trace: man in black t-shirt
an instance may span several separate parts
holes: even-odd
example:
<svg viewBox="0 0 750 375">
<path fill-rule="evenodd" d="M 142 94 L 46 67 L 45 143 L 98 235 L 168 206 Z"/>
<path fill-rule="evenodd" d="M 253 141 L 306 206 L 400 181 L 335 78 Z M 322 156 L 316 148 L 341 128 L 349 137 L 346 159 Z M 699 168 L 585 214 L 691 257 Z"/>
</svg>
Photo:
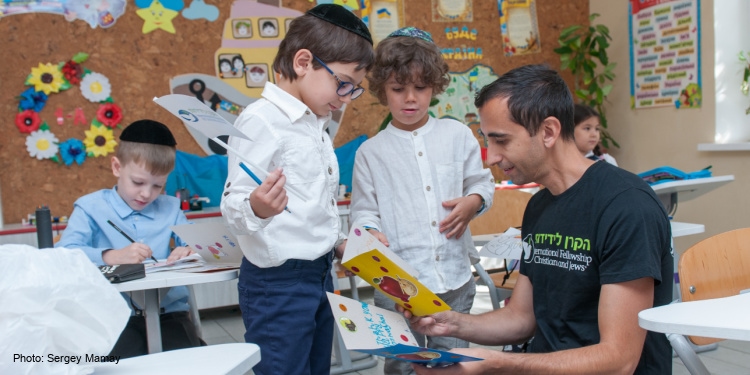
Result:
<svg viewBox="0 0 750 375">
<path fill-rule="evenodd" d="M 609 373 L 672 374 L 671 349 L 665 335 L 646 331 L 639 327 L 637 313 L 645 309 L 671 302 L 673 262 L 670 227 L 666 212 L 651 188 L 635 175 L 606 163 L 592 161 L 582 156 L 574 143 L 573 100 L 566 84 L 556 72 L 545 66 L 531 65 L 511 70 L 479 91 L 475 100 L 481 119 L 481 129 L 488 141 L 488 164 L 497 165 L 516 184 L 536 182 L 546 187 L 531 198 L 525 211 L 522 228 L 524 252 L 519 275 L 512 297 L 506 307 L 480 315 L 461 314 L 452 311 L 416 318 L 404 311 L 415 329 L 430 336 L 453 336 L 484 345 L 503 345 L 523 342 L 534 336 L 526 354 L 510 353 L 478 348 L 453 350 L 485 360 L 462 363 L 450 369 L 449 373 L 484 373 L 605 374 Z M 417 374 L 429 374 L 435 369 L 413 366 Z"/>
</svg>

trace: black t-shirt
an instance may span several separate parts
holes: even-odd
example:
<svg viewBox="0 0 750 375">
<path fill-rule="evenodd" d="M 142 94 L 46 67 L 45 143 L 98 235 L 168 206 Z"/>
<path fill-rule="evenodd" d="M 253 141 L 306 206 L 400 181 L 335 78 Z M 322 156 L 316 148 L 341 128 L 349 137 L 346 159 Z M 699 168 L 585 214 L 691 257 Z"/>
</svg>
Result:
<svg viewBox="0 0 750 375">
<path fill-rule="evenodd" d="M 655 280 L 654 306 L 670 304 L 673 291 L 673 256 L 671 244 L 671 230 L 666 211 L 651 188 L 637 176 L 607 163 L 598 162 L 592 165 L 577 183 L 558 196 L 554 196 L 546 189 L 534 195 L 526 208 L 522 228 L 524 241 L 527 245 L 519 272 L 529 277 L 533 287 L 533 305 L 538 327 L 528 351 L 538 353 L 558 351 L 596 344 L 600 341 L 598 326 L 598 307 L 602 285 L 629 281 L 649 276 Z M 664 334 L 649 332 L 635 374 L 672 374 L 671 347 Z"/>
</svg>

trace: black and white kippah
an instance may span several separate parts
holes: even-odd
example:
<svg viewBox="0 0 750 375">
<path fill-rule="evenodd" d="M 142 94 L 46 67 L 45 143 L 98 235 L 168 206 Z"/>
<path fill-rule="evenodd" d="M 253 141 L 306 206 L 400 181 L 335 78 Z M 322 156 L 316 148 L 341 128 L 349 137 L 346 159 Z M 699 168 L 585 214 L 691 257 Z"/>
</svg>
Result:
<svg viewBox="0 0 750 375">
<path fill-rule="evenodd" d="M 330 4 L 320 4 L 306 12 L 311 15 L 352 32 L 364 38 L 371 44 L 374 44 L 369 30 L 364 22 L 350 11 L 340 5 Z"/>
<path fill-rule="evenodd" d="M 123 130 L 119 138 L 121 140 L 131 142 L 170 146 L 176 146 L 176 141 L 168 127 L 162 123 L 152 120 L 145 119 L 133 122 Z"/>
</svg>

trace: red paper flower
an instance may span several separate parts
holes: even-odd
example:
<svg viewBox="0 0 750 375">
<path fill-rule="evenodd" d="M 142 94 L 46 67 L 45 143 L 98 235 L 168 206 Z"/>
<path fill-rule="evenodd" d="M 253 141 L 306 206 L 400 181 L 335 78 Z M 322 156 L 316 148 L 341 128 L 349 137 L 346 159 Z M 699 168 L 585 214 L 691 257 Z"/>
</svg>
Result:
<svg viewBox="0 0 750 375">
<path fill-rule="evenodd" d="M 25 111 L 18 113 L 15 120 L 15 123 L 18 129 L 23 133 L 29 134 L 39 129 L 41 122 L 40 118 L 38 114 L 32 110 L 25 110 Z"/>
<path fill-rule="evenodd" d="M 68 61 L 62 68 L 63 74 L 68 81 L 72 84 L 76 84 L 76 85 L 80 83 L 83 72 L 81 65 L 73 61 Z"/>
<path fill-rule="evenodd" d="M 107 127 L 112 128 L 116 127 L 122 119 L 122 112 L 119 106 L 113 103 L 107 103 L 100 106 L 97 112 L 97 120 Z"/>
</svg>

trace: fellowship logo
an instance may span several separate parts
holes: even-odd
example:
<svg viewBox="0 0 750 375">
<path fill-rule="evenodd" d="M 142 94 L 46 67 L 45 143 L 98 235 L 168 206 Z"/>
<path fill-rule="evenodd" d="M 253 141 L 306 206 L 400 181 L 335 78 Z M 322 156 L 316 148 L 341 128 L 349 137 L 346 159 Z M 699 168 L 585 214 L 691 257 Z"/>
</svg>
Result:
<svg viewBox="0 0 750 375">
<path fill-rule="evenodd" d="M 193 122 L 197 122 L 199 121 L 197 116 L 190 112 L 186 110 L 180 109 L 178 112 L 179 117 L 187 121 Z"/>
</svg>

